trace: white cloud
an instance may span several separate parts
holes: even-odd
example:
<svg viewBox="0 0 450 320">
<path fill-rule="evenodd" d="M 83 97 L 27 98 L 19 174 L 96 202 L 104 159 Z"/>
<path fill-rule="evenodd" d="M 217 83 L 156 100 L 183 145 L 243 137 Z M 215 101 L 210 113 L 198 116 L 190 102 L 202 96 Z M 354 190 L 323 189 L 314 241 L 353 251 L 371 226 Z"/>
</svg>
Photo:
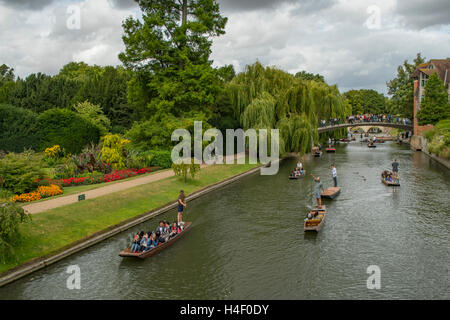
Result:
<svg viewBox="0 0 450 320">
<path fill-rule="evenodd" d="M 221 7 L 229 18 L 225 35 L 214 40 L 212 57 L 216 65 L 233 64 L 238 72 L 258 59 L 262 64 L 274 65 L 293 73 L 303 70 L 324 75 L 329 83 L 337 83 L 341 91 L 353 88 L 372 88 L 386 92 L 385 83 L 395 76 L 397 66 L 407 59 L 411 61 L 419 51 L 427 58 L 450 57 L 450 24 L 446 18 L 448 0 L 434 0 L 425 8 L 416 0 L 407 3 L 394 0 L 300 0 L 230 0 L 220 0 Z M 5 63 L 14 68 L 21 77 L 37 72 L 55 74 L 65 64 L 71 61 L 84 61 L 91 64 L 115 65 L 120 63 L 116 55 L 123 50 L 121 22 L 131 14 L 140 15 L 133 0 L 75 0 L 53 1 L 49 0 L 21 1 L 0 0 L 0 64 Z M 79 5 L 81 12 L 81 30 L 71 30 L 67 28 L 67 5 Z M 366 9 L 373 5 L 380 7 L 380 25 L 378 29 L 369 29 L 366 25 L 371 14 Z"/>
</svg>

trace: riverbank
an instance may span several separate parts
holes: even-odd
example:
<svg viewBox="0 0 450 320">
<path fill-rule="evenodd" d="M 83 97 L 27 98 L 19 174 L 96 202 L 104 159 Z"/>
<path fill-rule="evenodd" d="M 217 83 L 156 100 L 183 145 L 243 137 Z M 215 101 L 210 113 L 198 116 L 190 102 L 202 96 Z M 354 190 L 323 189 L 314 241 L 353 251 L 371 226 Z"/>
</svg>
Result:
<svg viewBox="0 0 450 320">
<path fill-rule="evenodd" d="M 21 225 L 21 232 L 24 236 L 20 249 L 17 249 L 18 258 L 16 262 L 0 266 L 0 286 L 15 280 L 107 238 L 175 207 L 175 200 L 180 189 L 184 190 L 189 200 L 238 179 L 243 175 L 252 173 L 258 169 L 258 165 L 244 164 L 246 165 L 219 165 L 207 167 L 201 170 L 198 179 L 189 181 L 185 183 L 177 177 L 170 177 L 162 180 L 131 188 L 93 199 L 71 204 L 34 215 L 32 223 Z"/>
<path fill-rule="evenodd" d="M 448 160 L 431 153 L 429 150 L 428 146 L 429 144 L 426 138 L 421 135 L 419 136 L 413 136 L 411 139 L 411 149 L 416 151 L 420 151 L 425 154 L 432 159 L 443 165 L 445 167 L 450 170 L 450 161 L 448 161 Z"/>
</svg>

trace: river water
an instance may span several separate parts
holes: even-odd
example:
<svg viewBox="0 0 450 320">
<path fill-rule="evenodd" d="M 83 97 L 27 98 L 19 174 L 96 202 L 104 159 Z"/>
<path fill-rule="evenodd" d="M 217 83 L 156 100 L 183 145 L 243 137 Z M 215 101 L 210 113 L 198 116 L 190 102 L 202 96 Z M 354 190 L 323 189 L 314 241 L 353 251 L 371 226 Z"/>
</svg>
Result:
<svg viewBox="0 0 450 320">
<path fill-rule="evenodd" d="M 423 154 L 392 143 L 379 144 L 376 149 L 370 149 L 363 143 L 338 144 L 336 154 L 324 154 L 322 158 L 313 158 L 304 163 L 308 176 L 298 180 L 287 180 L 288 174 L 295 165 L 296 159 L 284 159 L 277 176 L 252 175 L 189 203 L 185 216 L 185 221 L 194 221 L 191 230 L 181 239 L 159 254 L 145 260 L 122 259 L 117 253 L 127 245 L 134 231 L 155 229 L 159 218 L 176 219 L 175 211 L 156 218 L 83 251 L 0 289 L 0 299 L 413 299 L 450 299 L 449 282 L 450 176 L 449 171 Z M 334 162 L 338 172 L 338 183 L 343 189 L 337 200 L 325 202 L 328 212 L 323 229 L 317 234 L 303 234 L 303 220 L 308 209 L 313 203 L 313 182 L 310 173 L 321 176 L 326 188 L 332 184 L 330 164 Z M 381 170 L 389 168 L 395 156 L 399 161 L 401 187 L 394 188 L 385 186 L 380 180 Z M 71 264 L 79 266 L 81 273 L 81 290 L 68 290 L 66 283 L 69 275 L 66 271 Z M 380 271 L 380 289 L 367 289 L 368 266 L 378 266 Z"/>
</svg>

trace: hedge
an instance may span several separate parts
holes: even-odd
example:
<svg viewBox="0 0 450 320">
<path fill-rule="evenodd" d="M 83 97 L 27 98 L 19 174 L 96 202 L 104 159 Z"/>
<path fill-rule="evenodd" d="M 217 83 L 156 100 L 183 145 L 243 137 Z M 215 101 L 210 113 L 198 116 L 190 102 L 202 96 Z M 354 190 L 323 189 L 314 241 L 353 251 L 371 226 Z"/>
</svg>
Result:
<svg viewBox="0 0 450 320">
<path fill-rule="evenodd" d="M 50 109 L 39 115 L 38 120 L 40 143 L 39 145 L 41 150 L 57 144 L 67 152 L 74 154 L 80 153 L 85 146 L 92 142 L 96 144 L 98 143 L 100 136 L 100 132 L 99 128 L 76 113 L 67 109 Z"/>
<path fill-rule="evenodd" d="M 38 115 L 32 111 L 10 105 L 0 104 L 0 150 L 20 153 L 29 148 L 36 150 L 39 146 L 39 138 L 37 119 L 38 119 Z"/>
</svg>

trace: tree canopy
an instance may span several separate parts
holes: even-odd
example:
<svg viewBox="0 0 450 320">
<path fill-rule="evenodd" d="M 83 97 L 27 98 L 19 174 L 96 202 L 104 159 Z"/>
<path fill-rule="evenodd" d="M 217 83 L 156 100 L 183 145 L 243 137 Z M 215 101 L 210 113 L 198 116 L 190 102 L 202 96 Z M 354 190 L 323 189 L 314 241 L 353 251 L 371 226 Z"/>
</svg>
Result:
<svg viewBox="0 0 450 320">
<path fill-rule="evenodd" d="M 435 124 L 441 120 L 450 118 L 450 104 L 448 98 L 448 94 L 446 90 L 443 82 L 435 72 L 429 78 L 426 83 L 425 88 L 425 96 L 421 103 L 420 109 L 417 114 L 419 125 Z"/>
<path fill-rule="evenodd" d="M 374 90 L 370 89 L 363 89 L 359 90 L 351 90 L 344 93 L 344 96 L 348 101 L 352 108 L 352 114 L 384 114 L 387 112 L 386 107 L 386 97 L 382 94 Z"/>
<path fill-rule="evenodd" d="M 425 62 L 425 59 L 419 52 L 411 65 L 406 59 L 403 64 L 397 67 L 397 77 L 387 83 L 388 93 L 391 97 L 390 106 L 391 108 L 390 113 L 400 115 L 411 119 L 413 118 L 414 92 L 413 84 L 414 82 L 412 75 L 419 65 Z"/>
</svg>

